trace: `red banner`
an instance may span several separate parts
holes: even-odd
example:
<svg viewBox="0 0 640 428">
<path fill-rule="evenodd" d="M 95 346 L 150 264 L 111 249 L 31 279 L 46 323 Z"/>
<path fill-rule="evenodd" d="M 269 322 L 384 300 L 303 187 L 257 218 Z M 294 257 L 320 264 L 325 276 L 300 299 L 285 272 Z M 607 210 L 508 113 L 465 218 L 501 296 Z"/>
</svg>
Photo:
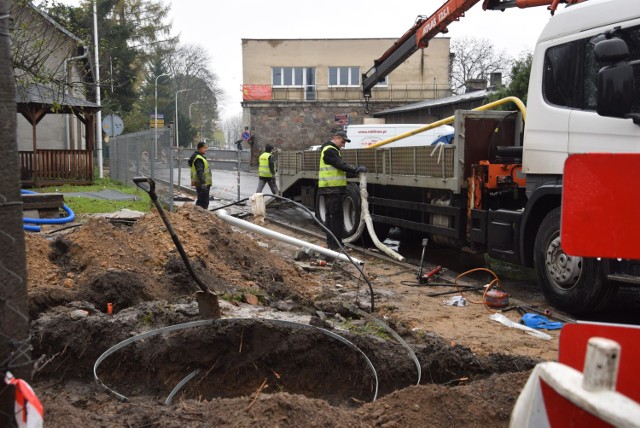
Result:
<svg viewBox="0 0 640 428">
<path fill-rule="evenodd" d="M 243 101 L 256 100 L 263 100 L 272 101 L 272 89 L 271 85 L 263 85 L 247 84 L 243 84 Z"/>
</svg>

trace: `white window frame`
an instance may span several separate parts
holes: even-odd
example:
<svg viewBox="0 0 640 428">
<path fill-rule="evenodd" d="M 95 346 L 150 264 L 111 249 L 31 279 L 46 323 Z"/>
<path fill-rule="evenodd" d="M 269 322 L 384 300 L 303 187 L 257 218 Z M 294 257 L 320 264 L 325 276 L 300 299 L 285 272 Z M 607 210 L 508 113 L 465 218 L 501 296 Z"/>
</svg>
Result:
<svg viewBox="0 0 640 428">
<path fill-rule="evenodd" d="M 360 70 L 360 66 L 328 66 L 328 87 L 360 87 L 361 77 Z M 347 77 L 346 75 L 347 84 L 339 84 L 343 77 L 343 72 L 346 67 L 347 71 Z M 331 80 L 331 74 L 334 69 L 336 73 L 336 80 L 338 83 L 332 85 Z"/>
<path fill-rule="evenodd" d="M 272 87 L 277 88 L 304 88 L 308 86 L 312 86 L 315 87 L 315 81 L 310 85 L 307 81 L 308 69 L 314 69 L 314 67 L 293 67 L 289 66 L 283 67 L 273 67 L 272 69 L 272 74 L 271 78 L 272 82 Z M 290 73 L 289 77 L 292 84 L 285 84 L 285 74 Z M 280 81 L 276 82 L 274 79 L 276 71 L 279 71 Z M 302 79 L 301 83 L 296 80 L 296 75 Z M 313 74 L 315 77 L 315 69 Z"/>
</svg>

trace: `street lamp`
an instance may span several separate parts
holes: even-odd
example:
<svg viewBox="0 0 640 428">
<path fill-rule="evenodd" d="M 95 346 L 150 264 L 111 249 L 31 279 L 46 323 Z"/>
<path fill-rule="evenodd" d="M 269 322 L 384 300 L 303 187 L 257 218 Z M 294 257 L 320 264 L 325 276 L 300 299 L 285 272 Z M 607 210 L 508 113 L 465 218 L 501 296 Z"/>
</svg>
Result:
<svg viewBox="0 0 640 428">
<path fill-rule="evenodd" d="M 154 158 L 157 159 L 157 128 L 158 122 L 157 117 L 158 113 L 157 112 L 157 83 L 159 78 L 165 76 L 170 76 L 170 74 L 166 73 L 165 73 L 158 75 L 155 79 L 155 83 L 154 87 L 155 91 L 154 95 L 155 97 L 155 101 L 154 122 L 154 142 L 155 142 L 154 146 L 155 150 L 154 154 Z"/>
<path fill-rule="evenodd" d="M 188 115 L 189 119 L 190 121 L 191 119 L 191 106 L 197 104 L 205 104 L 202 102 L 195 102 L 190 104 L 189 105 L 189 111 L 188 109 L 189 117 Z"/>
<path fill-rule="evenodd" d="M 178 112 L 178 102 L 177 104 L 178 98 L 178 94 L 182 92 L 189 91 L 191 90 L 189 89 L 182 89 L 175 92 L 175 127 L 176 143 L 176 147 L 179 147 L 179 139 Z"/>
</svg>

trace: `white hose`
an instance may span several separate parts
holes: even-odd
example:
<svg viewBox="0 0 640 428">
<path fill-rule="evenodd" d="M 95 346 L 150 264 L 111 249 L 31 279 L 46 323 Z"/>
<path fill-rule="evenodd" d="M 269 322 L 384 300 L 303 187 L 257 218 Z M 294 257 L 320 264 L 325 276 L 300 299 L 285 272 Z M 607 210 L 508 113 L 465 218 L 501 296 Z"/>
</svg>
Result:
<svg viewBox="0 0 640 428">
<path fill-rule="evenodd" d="M 363 211 L 361 207 L 361 214 L 358 226 L 354 234 L 348 237 L 343 239 L 343 243 L 351 243 L 359 239 L 361 235 L 364 230 L 365 224 L 365 220 L 362 214 Z M 359 183 L 360 197 L 362 202 L 367 201 L 368 195 L 366 184 L 366 174 L 362 173 L 359 176 Z M 367 206 L 368 209 L 368 203 Z"/>
<path fill-rule="evenodd" d="M 217 216 L 226 222 L 235 226 L 276 239 L 303 249 L 310 249 L 320 254 L 347 262 L 353 262 L 360 265 L 364 264 L 364 262 L 356 258 L 348 256 L 320 246 L 295 238 L 279 233 L 232 216 L 224 209 L 220 209 L 215 212 Z"/>
<path fill-rule="evenodd" d="M 361 213 L 360 222 L 356 231 L 355 234 L 342 241 L 345 242 L 351 242 L 360 237 L 364 225 L 366 224 L 369 235 L 376 247 L 381 251 L 390 257 L 400 261 L 405 261 L 404 257 L 383 244 L 378 238 L 375 232 L 373 224 L 368 207 L 368 195 L 366 183 L 366 173 L 359 173 L 360 183 L 360 197 Z"/>
</svg>

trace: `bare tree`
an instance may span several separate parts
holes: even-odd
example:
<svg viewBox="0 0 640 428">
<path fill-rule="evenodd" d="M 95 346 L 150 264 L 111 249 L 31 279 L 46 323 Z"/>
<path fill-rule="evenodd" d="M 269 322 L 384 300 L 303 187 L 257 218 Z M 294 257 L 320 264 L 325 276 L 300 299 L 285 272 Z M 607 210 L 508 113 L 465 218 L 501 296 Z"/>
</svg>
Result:
<svg viewBox="0 0 640 428">
<path fill-rule="evenodd" d="M 237 115 L 228 118 L 223 121 L 221 126 L 223 134 L 225 139 L 226 145 L 231 146 L 240 139 L 243 131 L 242 120 L 242 114 Z"/>
<path fill-rule="evenodd" d="M 219 107 L 223 93 L 218 84 L 218 77 L 208 69 L 210 59 L 205 49 L 198 45 L 178 45 L 171 55 L 165 58 L 166 62 L 166 69 L 172 74 L 176 90 L 187 90 L 183 95 L 178 106 L 181 123 L 186 123 L 181 117 L 187 118 L 188 114 L 192 113 L 188 123 L 197 133 L 200 138 L 213 135 L 219 112 Z M 184 129 L 180 129 L 181 137 Z M 190 112 L 189 106 L 193 107 Z"/>
<path fill-rule="evenodd" d="M 467 37 L 450 41 L 452 54 L 450 77 L 450 82 L 453 93 L 458 94 L 464 93 L 468 81 L 474 79 L 488 79 L 491 73 L 497 72 L 504 73 L 511 68 L 512 58 L 503 51 L 497 51 L 491 42 L 486 39 L 480 39 Z"/>
</svg>

